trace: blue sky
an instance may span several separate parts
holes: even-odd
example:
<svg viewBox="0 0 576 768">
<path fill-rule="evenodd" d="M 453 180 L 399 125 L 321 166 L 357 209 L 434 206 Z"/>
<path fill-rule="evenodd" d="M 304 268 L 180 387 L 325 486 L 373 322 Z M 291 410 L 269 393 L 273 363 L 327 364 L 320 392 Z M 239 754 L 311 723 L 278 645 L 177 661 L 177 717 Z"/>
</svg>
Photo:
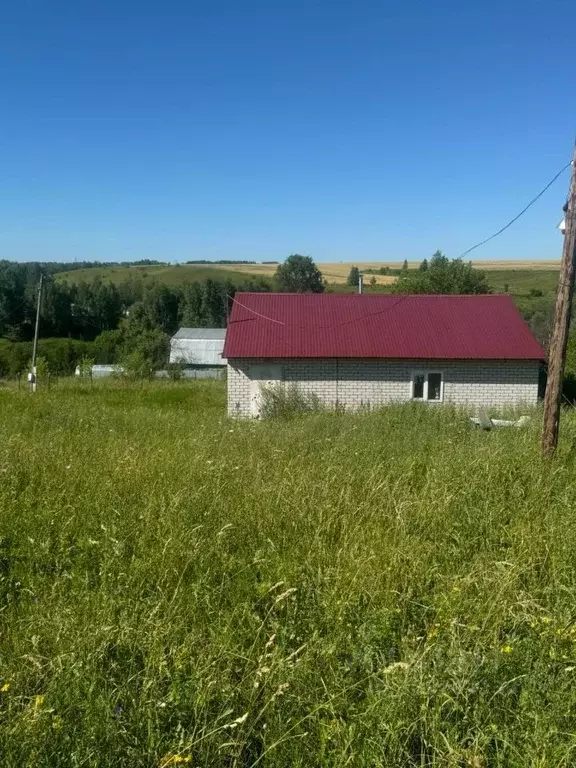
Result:
<svg viewBox="0 0 576 768">
<path fill-rule="evenodd" d="M 158 258 L 173 261 L 198 258 L 281 259 L 293 252 L 309 254 L 318 261 L 423 258 L 439 248 L 454 257 L 510 220 L 570 158 L 576 129 L 573 53 L 576 4 L 571 0 L 291 0 L 132 1 L 14 0 L 3 7 L 0 19 L 0 258 L 54 260 Z M 567 173 L 514 228 L 474 254 L 474 258 L 558 258 L 563 244 L 556 227 L 568 187 Z"/>
</svg>

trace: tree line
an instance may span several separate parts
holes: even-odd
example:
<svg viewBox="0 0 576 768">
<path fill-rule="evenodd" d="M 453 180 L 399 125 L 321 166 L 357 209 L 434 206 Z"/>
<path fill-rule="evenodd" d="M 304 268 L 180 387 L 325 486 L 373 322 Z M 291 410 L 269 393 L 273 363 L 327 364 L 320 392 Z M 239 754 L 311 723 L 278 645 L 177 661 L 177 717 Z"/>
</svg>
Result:
<svg viewBox="0 0 576 768">
<path fill-rule="evenodd" d="M 430 259 L 424 258 L 417 269 L 409 270 L 407 259 L 403 263 L 401 269 L 395 271 L 397 278 L 391 289 L 392 293 L 407 294 L 480 294 L 491 293 L 492 289 L 487 280 L 484 272 L 473 267 L 471 262 L 464 262 L 460 259 L 449 259 L 440 251 L 436 251 Z M 357 287 L 359 283 L 360 270 L 354 265 L 350 271 L 347 281 L 348 285 Z M 388 267 L 378 269 L 378 274 L 389 274 Z M 367 269 L 367 274 L 375 274 L 377 270 Z"/>
<path fill-rule="evenodd" d="M 27 370 L 30 359 L 40 275 L 45 277 L 40 314 L 40 337 L 39 352 L 54 373 L 71 373 L 82 357 L 88 356 L 101 363 L 117 363 L 136 351 L 155 367 L 166 362 L 170 337 L 180 327 L 225 327 L 234 294 L 239 290 L 266 291 L 273 289 L 270 281 L 259 279 L 244 280 L 236 284 L 228 279 L 223 280 L 207 279 L 171 287 L 154 281 L 146 282 L 137 274 L 115 284 L 99 278 L 73 283 L 55 277 L 55 273 L 40 264 L 24 264 L 2 261 L 0 265 L 0 375 L 16 375 Z"/>
</svg>

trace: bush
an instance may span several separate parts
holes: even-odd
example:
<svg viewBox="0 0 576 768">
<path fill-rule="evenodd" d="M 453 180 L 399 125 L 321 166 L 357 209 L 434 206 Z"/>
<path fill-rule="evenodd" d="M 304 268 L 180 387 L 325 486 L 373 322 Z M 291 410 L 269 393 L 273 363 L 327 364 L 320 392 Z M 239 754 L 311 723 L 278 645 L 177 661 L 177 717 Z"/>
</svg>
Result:
<svg viewBox="0 0 576 768">
<path fill-rule="evenodd" d="M 40 339 L 38 343 L 38 355 L 43 357 L 46 361 L 51 373 L 58 375 L 72 375 L 83 357 L 90 356 L 94 348 L 93 343 L 79 340 L 55 338 L 49 339 Z M 15 342 L 0 338 L 0 376 L 16 376 L 27 371 L 32 355 L 32 342 Z"/>
<path fill-rule="evenodd" d="M 137 350 L 127 355 L 122 362 L 121 366 L 123 370 L 123 375 L 128 378 L 139 379 L 151 378 L 154 371 L 153 367 L 148 359 L 144 356 L 142 352 Z"/>
<path fill-rule="evenodd" d="M 43 355 L 38 355 L 35 362 L 37 378 L 40 379 L 46 378 L 50 372 L 50 366 L 48 361 Z M 29 369 L 32 370 L 32 363 L 30 360 Z"/>
<path fill-rule="evenodd" d="M 184 375 L 184 363 L 178 362 L 170 362 L 166 364 L 165 368 L 169 378 L 173 381 L 177 381 L 182 379 Z"/>
<path fill-rule="evenodd" d="M 262 397 L 261 418 L 270 418 L 290 419 L 302 414 L 320 411 L 323 407 L 317 395 L 313 393 L 306 393 L 301 391 L 296 384 L 284 385 L 279 384 L 262 387 Z"/>
</svg>

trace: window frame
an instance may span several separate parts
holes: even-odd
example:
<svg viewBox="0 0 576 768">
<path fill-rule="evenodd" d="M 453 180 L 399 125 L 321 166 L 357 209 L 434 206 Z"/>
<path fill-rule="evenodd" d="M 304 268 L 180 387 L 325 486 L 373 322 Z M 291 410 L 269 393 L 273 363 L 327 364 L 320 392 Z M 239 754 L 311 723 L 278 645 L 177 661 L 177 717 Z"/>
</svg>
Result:
<svg viewBox="0 0 576 768">
<path fill-rule="evenodd" d="M 410 392 L 410 400 L 414 402 L 435 403 L 442 403 L 444 400 L 444 393 L 445 375 L 443 370 L 437 369 L 424 370 L 422 369 L 415 369 L 411 371 Z M 429 376 L 435 374 L 440 376 L 440 395 L 439 399 L 428 399 Z M 414 397 L 414 392 L 415 380 L 417 376 L 424 376 L 423 397 L 419 398 Z"/>
</svg>

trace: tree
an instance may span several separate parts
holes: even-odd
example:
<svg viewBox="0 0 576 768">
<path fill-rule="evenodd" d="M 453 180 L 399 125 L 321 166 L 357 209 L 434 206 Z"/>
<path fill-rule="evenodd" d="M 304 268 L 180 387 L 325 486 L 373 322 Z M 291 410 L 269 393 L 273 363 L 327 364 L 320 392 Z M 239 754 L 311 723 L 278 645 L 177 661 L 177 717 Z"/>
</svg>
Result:
<svg viewBox="0 0 576 768">
<path fill-rule="evenodd" d="M 355 265 L 351 267 L 347 281 L 348 286 L 358 287 L 360 279 L 360 274 L 359 270 Z"/>
<path fill-rule="evenodd" d="M 393 289 L 394 293 L 411 294 L 477 294 L 488 293 L 492 290 L 486 280 L 484 272 L 473 268 L 471 262 L 465 263 L 460 259 L 450 260 L 438 250 L 430 259 L 427 270 L 403 271 L 400 275 Z"/>
<path fill-rule="evenodd" d="M 150 367 L 156 367 L 163 366 L 168 358 L 170 338 L 160 327 L 159 329 L 144 302 L 136 302 L 131 308 L 129 316 L 121 322 L 120 327 L 122 334 L 122 342 L 119 353 L 125 357 L 137 351 Z"/>
<path fill-rule="evenodd" d="M 370 285 L 373 289 L 374 288 L 377 286 L 377 281 L 375 277 L 373 275 L 370 280 Z"/>
<path fill-rule="evenodd" d="M 423 272 L 427 271 L 428 267 L 428 260 L 425 258 L 424 258 L 419 267 L 419 271 Z"/>
<path fill-rule="evenodd" d="M 408 269 L 408 263 L 406 259 L 403 262 L 402 266 L 402 270 L 405 271 L 409 270 Z"/>
<path fill-rule="evenodd" d="M 86 377 L 91 378 L 93 365 L 95 364 L 95 358 L 91 357 L 85 355 L 79 360 L 77 368 L 78 368 L 80 377 Z"/>
<path fill-rule="evenodd" d="M 286 292 L 304 293 L 307 292 L 320 293 L 324 291 L 324 286 L 321 273 L 311 258 L 303 256 L 297 254 L 293 254 L 287 258 L 285 262 L 277 267 L 276 276 L 281 291 Z"/>
</svg>

